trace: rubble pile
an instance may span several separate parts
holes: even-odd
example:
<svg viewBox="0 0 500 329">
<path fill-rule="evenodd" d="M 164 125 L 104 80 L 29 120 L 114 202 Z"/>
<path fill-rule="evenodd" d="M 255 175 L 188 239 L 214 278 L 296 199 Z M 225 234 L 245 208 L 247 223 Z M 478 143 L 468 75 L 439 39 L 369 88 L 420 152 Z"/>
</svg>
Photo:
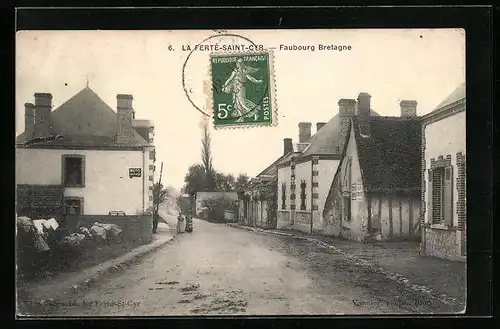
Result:
<svg viewBox="0 0 500 329">
<path fill-rule="evenodd" d="M 54 267 L 57 262 L 67 262 L 77 254 L 89 249 L 98 248 L 102 244 L 115 242 L 117 237 L 120 237 L 122 230 L 118 225 L 95 222 L 88 227 L 82 226 L 78 227 L 76 232 L 71 232 L 67 229 L 61 228 L 58 222 L 55 218 L 45 219 L 37 219 L 33 220 L 28 217 L 19 216 L 17 219 L 16 231 L 18 256 L 18 263 L 21 270 L 26 270 L 31 272 L 50 267 Z"/>
</svg>

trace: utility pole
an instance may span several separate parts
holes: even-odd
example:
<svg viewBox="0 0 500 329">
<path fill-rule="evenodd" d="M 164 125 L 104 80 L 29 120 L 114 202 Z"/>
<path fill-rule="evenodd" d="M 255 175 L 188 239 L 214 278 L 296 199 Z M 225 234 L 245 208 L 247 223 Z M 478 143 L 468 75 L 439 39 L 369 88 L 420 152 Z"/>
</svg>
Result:
<svg viewBox="0 0 500 329">
<path fill-rule="evenodd" d="M 156 214 L 158 214 L 159 208 L 159 200 L 161 193 L 161 184 L 162 176 L 163 166 L 163 162 L 161 163 L 160 174 L 158 183 L 158 187 L 156 199 Z"/>
</svg>

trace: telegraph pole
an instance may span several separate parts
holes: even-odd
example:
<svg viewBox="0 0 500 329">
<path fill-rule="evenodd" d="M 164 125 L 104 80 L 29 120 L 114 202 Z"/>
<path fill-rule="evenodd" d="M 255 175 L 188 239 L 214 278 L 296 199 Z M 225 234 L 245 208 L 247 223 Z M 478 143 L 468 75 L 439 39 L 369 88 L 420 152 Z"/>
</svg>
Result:
<svg viewBox="0 0 500 329">
<path fill-rule="evenodd" d="M 158 214 L 159 208 L 159 200 L 161 193 L 161 184 L 162 176 L 163 166 L 163 162 L 161 163 L 160 174 L 158 183 L 158 187 L 156 199 L 157 199 L 156 206 L 156 214 Z"/>
</svg>

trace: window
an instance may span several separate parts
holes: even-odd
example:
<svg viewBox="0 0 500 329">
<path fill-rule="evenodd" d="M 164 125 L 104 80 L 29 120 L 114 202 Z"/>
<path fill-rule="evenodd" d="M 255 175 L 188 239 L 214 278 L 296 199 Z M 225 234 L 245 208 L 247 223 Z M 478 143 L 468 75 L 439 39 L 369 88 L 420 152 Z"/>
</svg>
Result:
<svg viewBox="0 0 500 329">
<path fill-rule="evenodd" d="M 437 168 L 432 171 L 432 193 L 433 197 L 432 218 L 432 223 L 442 223 L 443 217 L 443 211 L 444 181 L 444 168 Z"/>
<path fill-rule="evenodd" d="M 343 194 L 342 205 L 342 210 L 343 220 L 346 221 L 350 221 L 351 219 L 351 194 L 348 192 Z"/>
<path fill-rule="evenodd" d="M 281 203 L 282 201 L 281 207 L 282 209 L 286 209 L 286 184 L 284 183 L 282 183 L 281 187 L 282 191 L 281 196 Z"/>
<path fill-rule="evenodd" d="M 449 226 L 453 226 L 453 169 L 450 159 L 443 160 L 441 157 L 438 161 L 431 161 L 431 168 L 428 172 L 428 192 L 429 214 L 431 224 L 443 224 Z"/>
<path fill-rule="evenodd" d="M 84 176 L 85 168 L 85 159 L 83 155 L 63 155 L 62 161 L 63 175 L 62 179 L 63 183 L 63 186 L 70 187 L 81 187 L 85 186 L 85 174 Z"/>
<path fill-rule="evenodd" d="M 83 198 L 66 197 L 64 200 L 64 206 L 65 214 L 70 215 L 83 215 Z"/>
<path fill-rule="evenodd" d="M 303 180 L 300 185 L 301 192 L 300 194 L 301 202 L 300 209 L 302 210 L 306 210 L 306 182 Z"/>
</svg>

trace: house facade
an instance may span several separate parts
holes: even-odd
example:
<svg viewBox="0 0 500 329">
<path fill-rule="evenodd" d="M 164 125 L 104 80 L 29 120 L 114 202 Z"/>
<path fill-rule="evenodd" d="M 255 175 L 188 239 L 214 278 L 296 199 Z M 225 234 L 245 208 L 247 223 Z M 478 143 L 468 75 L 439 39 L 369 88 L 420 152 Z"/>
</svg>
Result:
<svg viewBox="0 0 500 329">
<path fill-rule="evenodd" d="M 277 228 L 278 224 L 277 210 L 278 206 L 277 202 L 278 174 L 278 164 L 286 159 L 290 159 L 294 151 L 292 140 L 285 137 L 283 147 L 283 154 L 275 161 L 250 181 L 249 186 L 244 190 L 239 192 L 239 214 L 240 222 L 245 225 L 266 228 Z"/>
<path fill-rule="evenodd" d="M 350 117 L 343 150 L 327 198 L 323 211 L 322 234 L 336 236 L 361 242 L 372 240 L 420 239 L 420 199 L 421 187 L 420 176 L 421 154 L 421 125 L 416 113 L 416 101 L 401 101 L 401 117 L 370 116 L 370 94 L 360 93 L 356 105 L 356 114 Z"/>
<path fill-rule="evenodd" d="M 52 95 L 48 93 L 35 93 L 35 104 L 25 103 L 25 131 L 16 138 L 16 164 L 17 210 L 18 214 L 29 214 L 35 212 L 59 212 L 63 215 L 107 215 L 111 213 L 134 215 L 147 212 L 152 206 L 153 197 L 152 192 L 155 167 L 154 126 L 149 120 L 136 120 L 131 95 L 117 94 L 117 108 L 116 112 L 109 106 L 90 88 L 86 87 L 52 112 Z"/>
<path fill-rule="evenodd" d="M 278 228 L 297 230 L 308 233 L 321 233 L 323 229 L 323 209 L 336 171 L 340 163 L 344 140 L 348 130 L 350 119 L 354 114 L 356 101 L 348 99 L 341 99 L 338 103 L 339 109 L 338 113 L 325 123 L 320 122 L 316 124 L 316 133 L 311 136 L 311 122 L 302 122 L 298 123 L 299 131 L 299 141 L 296 145 L 293 153 L 287 158 L 282 160 L 278 165 L 278 199 L 277 224 Z M 372 115 L 377 116 L 376 112 L 370 110 Z"/>
<path fill-rule="evenodd" d="M 422 236 L 422 252 L 427 255 L 456 260 L 464 261 L 466 256 L 466 99 L 465 84 L 462 84 L 431 112 L 422 117 L 422 203 L 424 222 L 424 228 Z"/>
</svg>

